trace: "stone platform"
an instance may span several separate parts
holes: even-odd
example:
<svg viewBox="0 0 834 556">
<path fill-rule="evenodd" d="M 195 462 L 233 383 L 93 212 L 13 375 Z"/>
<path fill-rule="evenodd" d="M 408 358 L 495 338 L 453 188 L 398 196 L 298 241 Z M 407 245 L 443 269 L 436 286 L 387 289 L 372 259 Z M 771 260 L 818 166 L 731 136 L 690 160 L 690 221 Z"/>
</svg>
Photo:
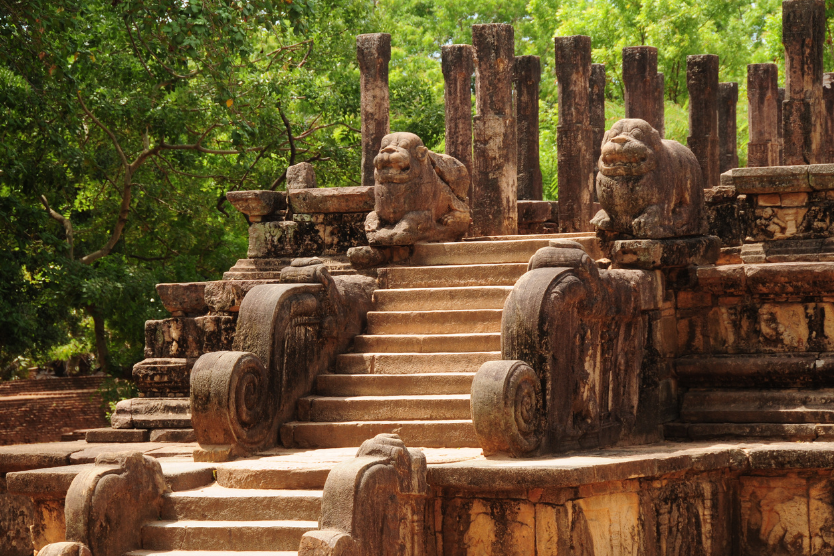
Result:
<svg viewBox="0 0 834 556">
<path fill-rule="evenodd" d="M 479 449 L 426 449 L 429 493 L 426 540 L 444 554 L 568 554 L 565 543 L 582 544 L 589 554 L 654 554 L 655 547 L 691 541 L 704 554 L 753 554 L 756 546 L 770 554 L 788 546 L 790 554 L 818 554 L 806 548 L 830 544 L 828 531 L 834 522 L 834 504 L 830 491 L 830 477 L 834 462 L 834 444 L 826 442 L 692 443 L 665 442 L 651 445 L 577 452 L 558 457 L 515 459 L 504 456 L 484 457 Z M 106 451 L 138 450 L 159 459 L 169 489 L 162 521 L 146 525 L 142 534 L 149 549 L 135 554 L 155 554 L 171 550 L 182 540 L 194 554 L 207 550 L 260 551 L 258 538 L 274 538 L 285 551 L 294 551 L 301 533 L 315 527 L 321 508 L 321 490 L 332 467 L 355 458 L 357 448 L 305 450 L 274 449 L 250 458 L 227 463 L 196 463 L 187 454 L 195 445 L 142 443 L 94 445 L 80 442 L 0 447 L 0 472 L 5 478 L 1 497 L 5 513 L 20 509 L 15 527 L 34 526 L 36 543 L 61 539 L 63 498 L 74 476 L 91 467 L 96 454 Z M 281 522 L 257 509 L 263 504 L 296 517 Z M 179 539 L 178 528 L 191 529 L 189 540 Z M 22 494 L 34 498 L 35 506 L 26 508 Z M 8 530 L 4 542 L 20 531 Z M 228 545 L 226 537 L 240 539 Z"/>
</svg>

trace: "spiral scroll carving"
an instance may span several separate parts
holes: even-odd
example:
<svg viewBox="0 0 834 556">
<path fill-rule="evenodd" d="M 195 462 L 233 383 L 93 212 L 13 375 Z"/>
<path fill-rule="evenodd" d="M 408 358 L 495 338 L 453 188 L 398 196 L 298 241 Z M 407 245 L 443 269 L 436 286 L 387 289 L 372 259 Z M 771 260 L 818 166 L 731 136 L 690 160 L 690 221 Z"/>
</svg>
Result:
<svg viewBox="0 0 834 556">
<path fill-rule="evenodd" d="M 197 438 L 201 445 L 234 445 L 246 448 L 256 448 L 266 442 L 270 431 L 270 416 L 276 410 L 270 395 L 269 375 L 264 365 L 256 355 L 246 352 L 225 351 L 205 354 L 195 363 L 191 377 L 192 422 Z"/>
<path fill-rule="evenodd" d="M 543 400 L 540 379 L 532 368 L 522 361 L 503 360 L 487 362 L 478 371 L 473 381 L 471 393 L 471 407 L 474 427 L 480 444 L 486 454 L 502 452 L 518 456 L 529 455 L 541 446 L 544 430 Z"/>
</svg>

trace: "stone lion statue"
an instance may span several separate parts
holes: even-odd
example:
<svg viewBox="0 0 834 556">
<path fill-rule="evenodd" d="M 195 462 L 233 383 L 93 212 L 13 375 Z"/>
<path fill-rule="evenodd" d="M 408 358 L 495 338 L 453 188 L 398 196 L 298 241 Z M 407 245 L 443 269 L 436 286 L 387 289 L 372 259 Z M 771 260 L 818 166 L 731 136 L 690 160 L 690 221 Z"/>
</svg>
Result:
<svg viewBox="0 0 834 556">
<path fill-rule="evenodd" d="M 465 166 L 455 158 L 429 151 L 418 136 L 411 133 L 400 132 L 387 135 L 382 139 L 380 152 L 374 159 L 375 173 L 375 210 L 368 215 L 365 222 L 365 229 L 370 246 L 403 246 L 425 241 L 452 241 L 460 239 L 466 232 L 471 222 L 467 196 L 470 182 L 469 174 Z"/>
<path fill-rule="evenodd" d="M 640 119 L 623 119 L 614 124 L 604 135 L 596 184 L 597 195 L 602 208 L 590 222 L 602 230 L 627 234 L 636 238 L 656 239 L 706 234 L 708 229 L 704 213 L 704 196 L 700 165 L 692 152 L 686 147 L 675 141 L 661 139 L 659 133 L 645 121 Z"/>
</svg>

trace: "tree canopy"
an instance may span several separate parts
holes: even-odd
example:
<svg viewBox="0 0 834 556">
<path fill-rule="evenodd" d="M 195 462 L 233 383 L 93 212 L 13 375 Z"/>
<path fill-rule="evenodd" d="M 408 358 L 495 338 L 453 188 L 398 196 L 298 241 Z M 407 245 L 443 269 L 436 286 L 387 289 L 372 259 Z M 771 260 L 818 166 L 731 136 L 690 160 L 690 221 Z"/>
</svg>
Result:
<svg viewBox="0 0 834 556">
<path fill-rule="evenodd" d="M 746 144 L 746 63 L 776 61 L 783 72 L 780 0 L 338 0 L 0 0 L 0 343 L 0 378 L 23 366 L 86 351 L 96 352 L 98 365 L 117 373 L 141 359 L 144 320 L 166 315 L 153 289 L 154 283 L 218 279 L 246 250 L 246 221 L 224 201 L 230 189 L 283 189 L 287 166 L 307 159 L 315 165 L 321 186 L 357 185 L 359 181 L 359 72 L 356 62 L 355 35 L 368 32 L 391 32 L 393 49 L 390 74 L 392 130 L 416 132 L 431 149 L 444 149 L 443 81 L 439 63 L 441 45 L 471 42 L 471 24 L 505 22 L 516 26 L 516 53 L 542 56 L 541 159 L 547 196 L 557 197 L 555 138 L 557 100 L 552 65 L 553 36 L 580 34 L 591 35 L 594 61 L 607 64 L 607 111 L 611 121 L 622 116 L 621 51 L 624 46 L 646 44 L 659 47 L 659 70 L 666 74 L 667 134 L 686 141 L 686 55 L 706 52 L 720 55 L 722 80 L 740 83 L 739 146 Z M 834 0 L 827 0 L 829 15 L 826 68 L 834 63 Z"/>
</svg>

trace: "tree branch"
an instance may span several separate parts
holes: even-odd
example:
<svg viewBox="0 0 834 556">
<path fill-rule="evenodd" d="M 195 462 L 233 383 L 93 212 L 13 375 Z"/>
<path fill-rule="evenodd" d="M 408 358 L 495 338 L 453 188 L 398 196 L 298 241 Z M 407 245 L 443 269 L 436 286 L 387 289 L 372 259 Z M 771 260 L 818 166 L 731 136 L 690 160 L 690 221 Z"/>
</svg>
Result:
<svg viewBox="0 0 834 556">
<path fill-rule="evenodd" d="M 61 223 L 65 230 L 66 240 L 69 247 L 69 258 L 74 260 L 74 237 L 72 224 L 70 220 L 50 207 L 48 202 L 45 196 L 41 195 L 40 199 L 47 211 L 50 217 Z"/>
<path fill-rule="evenodd" d="M 77 91 L 76 95 L 85 114 L 101 129 L 107 134 L 113 143 L 121 159 L 123 164 L 126 169 L 130 167 L 128 160 L 123 151 L 114 133 L 101 123 L 92 112 L 88 109 L 81 96 L 80 91 Z"/>
</svg>

